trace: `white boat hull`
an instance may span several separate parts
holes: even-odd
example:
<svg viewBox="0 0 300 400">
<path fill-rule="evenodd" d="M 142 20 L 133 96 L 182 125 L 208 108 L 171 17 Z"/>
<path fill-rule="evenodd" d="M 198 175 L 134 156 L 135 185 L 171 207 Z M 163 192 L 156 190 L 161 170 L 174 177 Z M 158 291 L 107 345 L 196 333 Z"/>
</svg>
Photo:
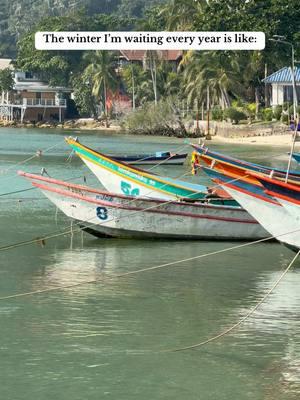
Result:
<svg viewBox="0 0 300 400">
<path fill-rule="evenodd" d="M 89 169 L 93 172 L 104 187 L 108 191 L 112 193 L 116 193 L 123 194 L 130 196 L 136 196 L 148 198 L 154 198 L 168 200 L 172 200 L 176 199 L 176 196 L 171 194 L 160 191 L 155 190 L 140 184 L 129 179 L 118 175 L 105 168 L 101 168 L 101 166 L 95 164 L 87 159 L 82 157 L 82 159 Z"/>
<path fill-rule="evenodd" d="M 207 210 L 203 206 L 197 211 L 197 215 L 188 216 L 184 215 L 173 215 L 168 212 L 174 210 L 174 206 L 164 207 L 162 212 L 157 213 L 154 209 L 149 211 L 133 210 L 126 210 L 107 206 L 103 207 L 99 207 L 86 201 L 75 199 L 70 200 L 61 195 L 43 190 L 45 195 L 62 211 L 69 217 L 83 222 L 84 226 L 103 234 L 118 237 L 163 237 L 172 238 L 195 239 L 248 240 L 266 237 L 266 232 L 257 224 L 241 222 L 239 214 L 239 221 L 235 222 L 228 219 L 236 217 L 234 211 L 209 210 L 209 214 L 206 219 Z M 97 215 L 97 208 L 103 214 L 103 218 L 107 215 L 107 220 L 101 220 L 101 214 Z M 220 218 L 227 218 L 227 220 L 220 220 Z M 147 207 L 156 206 L 147 204 Z"/>
<path fill-rule="evenodd" d="M 98 152 L 83 145 L 71 138 L 66 138 L 67 142 L 84 162 L 88 167 L 97 177 L 105 188 L 110 192 L 139 197 L 169 200 L 175 200 L 184 198 L 197 199 L 203 199 L 208 193 L 206 186 L 191 183 L 172 178 L 159 176 L 150 172 L 129 165 L 123 162 L 116 161 L 108 156 Z"/>
<path fill-rule="evenodd" d="M 283 243 L 294 248 L 300 248 L 300 225 L 290 213 L 279 203 L 277 204 L 263 200 L 252 195 L 240 191 L 226 185 L 222 185 L 227 192 L 246 210 L 273 236 Z"/>
<path fill-rule="evenodd" d="M 33 185 L 37 187 L 67 216 L 80 222 L 84 228 L 98 235 L 108 235 L 114 237 L 156 238 L 199 239 L 228 240 L 255 240 L 267 237 L 267 233 L 247 212 L 239 207 L 235 207 L 181 202 L 166 202 L 159 200 L 140 199 L 108 193 L 89 188 L 79 185 L 75 185 L 53 179 L 21 173 L 31 180 Z"/>
</svg>

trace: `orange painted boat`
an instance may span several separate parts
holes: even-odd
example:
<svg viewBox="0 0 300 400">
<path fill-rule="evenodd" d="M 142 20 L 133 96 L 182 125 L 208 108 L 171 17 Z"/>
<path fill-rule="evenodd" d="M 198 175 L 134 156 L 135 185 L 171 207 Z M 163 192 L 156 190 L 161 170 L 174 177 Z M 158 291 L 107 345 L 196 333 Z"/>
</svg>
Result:
<svg viewBox="0 0 300 400">
<path fill-rule="evenodd" d="M 266 176 L 273 177 L 284 182 L 285 179 L 286 171 L 263 166 L 240 160 L 217 153 L 213 152 L 206 148 L 194 145 L 192 146 L 197 150 L 192 153 L 192 159 L 196 168 L 201 166 L 200 161 L 204 162 L 208 167 L 212 168 L 221 173 L 225 174 L 233 179 L 241 179 L 250 184 L 261 187 L 262 185 L 260 181 L 255 177 L 264 177 Z M 300 185 L 300 172 L 290 171 L 288 182 L 295 185 Z"/>
</svg>

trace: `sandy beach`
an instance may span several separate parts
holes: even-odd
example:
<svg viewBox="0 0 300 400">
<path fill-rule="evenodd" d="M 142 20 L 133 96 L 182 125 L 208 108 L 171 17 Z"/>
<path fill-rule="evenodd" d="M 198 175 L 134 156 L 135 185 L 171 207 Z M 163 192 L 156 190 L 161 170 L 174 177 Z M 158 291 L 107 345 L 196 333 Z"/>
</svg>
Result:
<svg viewBox="0 0 300 400">
<path fill-rule="evenodd" d="M 290 147 L 292 143 L 292 133 L 288 134 L 280 135 L 258 136 L 246 137 L 236 137 L 232 138 L 230 137 L 216 136 L 212 136 L 212 140 L 205 140 L 205 142 L 208 146 L 211 143 L 224 143 L 241 144 L 254 145 L 275 146 L 279 146 Z"/>
</svg>

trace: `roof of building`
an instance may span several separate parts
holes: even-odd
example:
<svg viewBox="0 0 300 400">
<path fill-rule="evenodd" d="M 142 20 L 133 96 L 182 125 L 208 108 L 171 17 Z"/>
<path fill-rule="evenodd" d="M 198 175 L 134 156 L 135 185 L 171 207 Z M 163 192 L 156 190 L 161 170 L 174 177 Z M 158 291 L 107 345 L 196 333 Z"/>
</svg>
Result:
<svg viewBox="0 0 300 400">
<path fill-rule="evenodd" d="M 0 70 L 2 70 L 8 68 L 13 69 L 13 66 L 11 65 L 12 59 L 2 58 L 0 58 Z"/>
<path fill-rule="evenodd" d="M 129 61 L 142 61 L 146 58 L 145 57 L 146 50 L 120 50 L 121 54 Z M 182 55 L 182 51 L 180 50 L 159 50 L 161 51 L 157 51 L 158 55 L 158 57 L 164 60 L 169 61 L 175 61 L 179 59 Z"/>
<path fill-rule="evenodd" d="M 268 83 L 292 83 L 292 78 L 291 67 L 285 67 L 275 72 L 264 79 L 263 78 L 263 82 Z M 300 82 L 300 69 L 299 67 L 295 67 L 295 82 Z"/>
</svg>

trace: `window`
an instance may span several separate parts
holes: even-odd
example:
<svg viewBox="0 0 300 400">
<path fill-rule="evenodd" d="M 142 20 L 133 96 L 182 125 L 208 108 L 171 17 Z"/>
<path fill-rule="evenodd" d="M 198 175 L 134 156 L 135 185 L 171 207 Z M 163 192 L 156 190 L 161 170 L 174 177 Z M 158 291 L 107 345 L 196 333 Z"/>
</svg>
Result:
<svg viewBox="0 0 300 400">
<path fill-rule="evenodd" d="M 31 72 L 25 72 L 25 79 L 33 79 L 33 73 Z"/>
<path fill-rule="evenodd" d="M 290 86 L 284 86 L 284 102 L 294 103 L 293 102 L 293 89 L 292 85 Z M 296 85 L 297 98 L 299 102 L 300 100 L 300 86 L 298 85 Z"/>
<path fill-rule="evenodd" d="M 293 101 L 293 90 L 292 86 L 284 86 L 284 102 L 289 102 L 289 103 Z"/>
</svg>

